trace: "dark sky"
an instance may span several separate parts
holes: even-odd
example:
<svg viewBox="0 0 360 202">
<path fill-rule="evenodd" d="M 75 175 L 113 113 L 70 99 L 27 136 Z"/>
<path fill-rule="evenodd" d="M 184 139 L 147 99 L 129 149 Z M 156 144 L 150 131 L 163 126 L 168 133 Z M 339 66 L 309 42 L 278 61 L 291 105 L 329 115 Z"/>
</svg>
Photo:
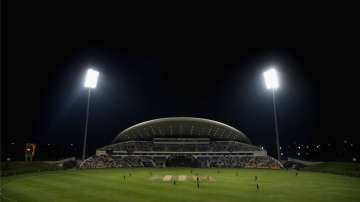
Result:
<svg viewBox="0 0 360 202">
<path fill-rule="evenodd" d="M 346 19 L 340 22 L 332 18 L 298 18 L 259 23 L 256 19 L 248 19 L 243 24 L 244 18 L 225 10 L 220 13 L 215 12 L 190 16 L 186 13 L 169 11 L 163 15 L 152 11 L 135 9 L 130 11 L 125 7 L 118 5 L 69 5 L 34 3 L 11 5 L 8 0 L 2 7 L 2 135 L 3 145 L 12 142 L 26 142 L 68 144 L 73 143 L 81 146 L 84 128 L 87 90 L 82 87 L 85 70 L 92 65 L 101 72 L 98 88 L 92 93 L 89 126 L 89 145 L 94 148 L 110 143 L 116 134 L 136 123 L 156 118 L 175 116 L 189 116 L 213 119 L 231 125 L 246 133 L 255 144 L 271 146 L 275 143 L 271 92 L 266 90 L 262 78 L 262 72 L 270 65 L 277 65 L 281 75 L 281 87 L 277 94 L 280 137 L 282 145 L 296 141 L 314 143 L 348 139 L 359 142 L 359 133 L 352 130 L 357 126 L 355 115 L 358 108 L 356 71 L 358 67 L 355 34 Z"/>
</svg>

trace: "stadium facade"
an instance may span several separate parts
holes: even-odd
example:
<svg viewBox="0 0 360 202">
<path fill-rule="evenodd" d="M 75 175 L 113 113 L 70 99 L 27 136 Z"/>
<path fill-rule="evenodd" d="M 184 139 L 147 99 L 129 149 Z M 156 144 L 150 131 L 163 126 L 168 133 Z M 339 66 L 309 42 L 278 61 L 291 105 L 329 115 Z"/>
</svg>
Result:
<svg viewBox="0 0 360 202">
<path fill-rule="evenodd" d="M 131 127 L 126 129 L 116 136 L 111 144 L 101 148 L 97 149 L 96 154 L 82 162 L 81 168 L 129 167 L 171 167 L 176 166 L 199 167 L 246 167 L 269 168 L 280 168 L 281 164 L 275 159 L 267 154 L 266 150 L 253 145 L 247 136 L 242 132 L 226 124 L 211 120 L 201 118 L 183 117 L 172 117 L 152 120 L 137 124 Z"/>
</svg>

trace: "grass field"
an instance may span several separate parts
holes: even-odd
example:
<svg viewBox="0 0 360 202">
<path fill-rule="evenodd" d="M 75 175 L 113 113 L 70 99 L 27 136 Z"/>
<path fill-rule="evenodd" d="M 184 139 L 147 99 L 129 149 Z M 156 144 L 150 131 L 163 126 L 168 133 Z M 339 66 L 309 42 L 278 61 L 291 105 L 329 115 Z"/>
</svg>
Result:
<svg viewBox="0 0 360 202">
<path fill-rule="evenodd" d="M 351 176 L 360 177 L 360 165 L 359 163 L 339 162 L 326 162 L 322 163 L 310 166 L 304 167 L 303 170 L 306 171 L 322 172 L 329 173 L 345 175 Z"/>
<path fill-rule="evenodd" d="M 22 161 L 14 161 L 12 162 L 1 162 L 1 175 L 4 176 L 20 174 L 36 172 L 41 171 L 45 171 L 62 170 L 62 168 L 53 164 L 45 163 L 41 161 L 26 162 Z"/>
<path fill-rule="evenodd" d="M 108 169 L 74 170 L 43 172 L 3 177 L 2 182 L 2 191 L 1 200 L 6 201 L 65 201 L 119 201 L 132 202 L 149 201 L 158 202 L 199 201 L 203 202 L 246 201 L 295 201 L 308 202 L 312 201 L 343 202 L 349 201 L 360 202 L 360 178 L 313 172 L 301 172 L 296 176 L 296 171 L 252 169 L 195 169 L 185 168 L 153 169 L 137 168 L 139 169 Z M 187 176 L 186 181 L 177 181 L 175 186 L 172 181 L 163 181 L 167 177 Z M 200 182 L 200 188 L 198 189 L 194 180 L 190 177 L 197 174 L 205 179 Z M 260 191 L 256 191 L 256 183 L 260 184 Z M 255 175 L 259 177 L 257 183 L 254 179 Z"/>
</svg>

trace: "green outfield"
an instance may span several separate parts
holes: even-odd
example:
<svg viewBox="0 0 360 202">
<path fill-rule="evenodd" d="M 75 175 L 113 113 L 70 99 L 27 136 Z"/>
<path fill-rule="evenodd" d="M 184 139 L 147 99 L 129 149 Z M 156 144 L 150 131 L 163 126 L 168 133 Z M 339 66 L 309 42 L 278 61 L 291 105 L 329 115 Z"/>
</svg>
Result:
<svg viewBox="0 0 360 202">
<path fill-rule="evenodd" d="M 151 169 L 140 168 L 136 169 L 110 169 L 76 170 L 42 172 L 2 177 L 1 200 L 6 201 L 42 201 L 46 202 L 87 201 L 115 201 L 134 202 L 147 201 L 160 202 L 197 201 L 201 202 L 250 201 L 271 201 L 278 202 L 282 201 L 305 202 L 323 201 L 332 202 L 356 202 L 360 201 L 360 178 L 315 172 L 299 172 L 296 177 L 296 171 L 255 169 L 197 169 L 185 168 Z M 200 187 L 197 189 L 196 176 L 200 176 Z M 258 192 L 256 188 L 257 183 L 261 186 Z M 257 175 L 258 181 L 254 180 Z"/>
</svg>

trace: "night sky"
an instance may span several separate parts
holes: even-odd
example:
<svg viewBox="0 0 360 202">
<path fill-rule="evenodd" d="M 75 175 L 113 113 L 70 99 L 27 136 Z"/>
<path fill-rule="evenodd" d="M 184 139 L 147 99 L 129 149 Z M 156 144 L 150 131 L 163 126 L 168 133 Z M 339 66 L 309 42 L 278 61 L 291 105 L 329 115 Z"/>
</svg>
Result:
<svg viewBox="0 0 360 202">
<path fill-rule="evenodd" d="M 117 133 L 139 122 L 162 117 L 185 116 L 206 118 L 222 122 L 241 130 L 257 145 L 264 145 L 271 151 L 276 143 L 273 123 L 272 94 L 265 87 L 261 73 L 270 65 L 276 65 L 280 72 L 281 86 L 277 93 L 279 128 L 281 145 L 297 142 L 313 144 L 347 140 L 360 143 L 359 133 L 354 130 L 358 124 L 355 116 L 358 108 L 358 82 L 356 78 L 356 41 L 352 39 L 354 33 L 333 21 L 323 21 L 321 25 L 309 19 L 302 23 L 297 19 L 265 25 L 250 21 L 243 25 L 241 17 L 231 16 L 232 21 L 218 18 L 216 13 L 191 17 L 182 12 L 168 13 L 163 15 L 137 10 L 132 12 L 119 5 L 82 5 L 32 4 L 12 5 L 8 3 L 3 5 L 2 60 L 1 88 L 2 92 L 2 149 L 11 142 L 19 143 L 32 142 L 39 144 L 75 144 L 81 148 L 85 122 L 87 91 L 83 87 L 84 75 L 89 66 L 101 71 L 98 86 L 92 93 L 90 111 L 88 141 L 90 153 L 96 148 L 110 143 Z"/>
</svg>

